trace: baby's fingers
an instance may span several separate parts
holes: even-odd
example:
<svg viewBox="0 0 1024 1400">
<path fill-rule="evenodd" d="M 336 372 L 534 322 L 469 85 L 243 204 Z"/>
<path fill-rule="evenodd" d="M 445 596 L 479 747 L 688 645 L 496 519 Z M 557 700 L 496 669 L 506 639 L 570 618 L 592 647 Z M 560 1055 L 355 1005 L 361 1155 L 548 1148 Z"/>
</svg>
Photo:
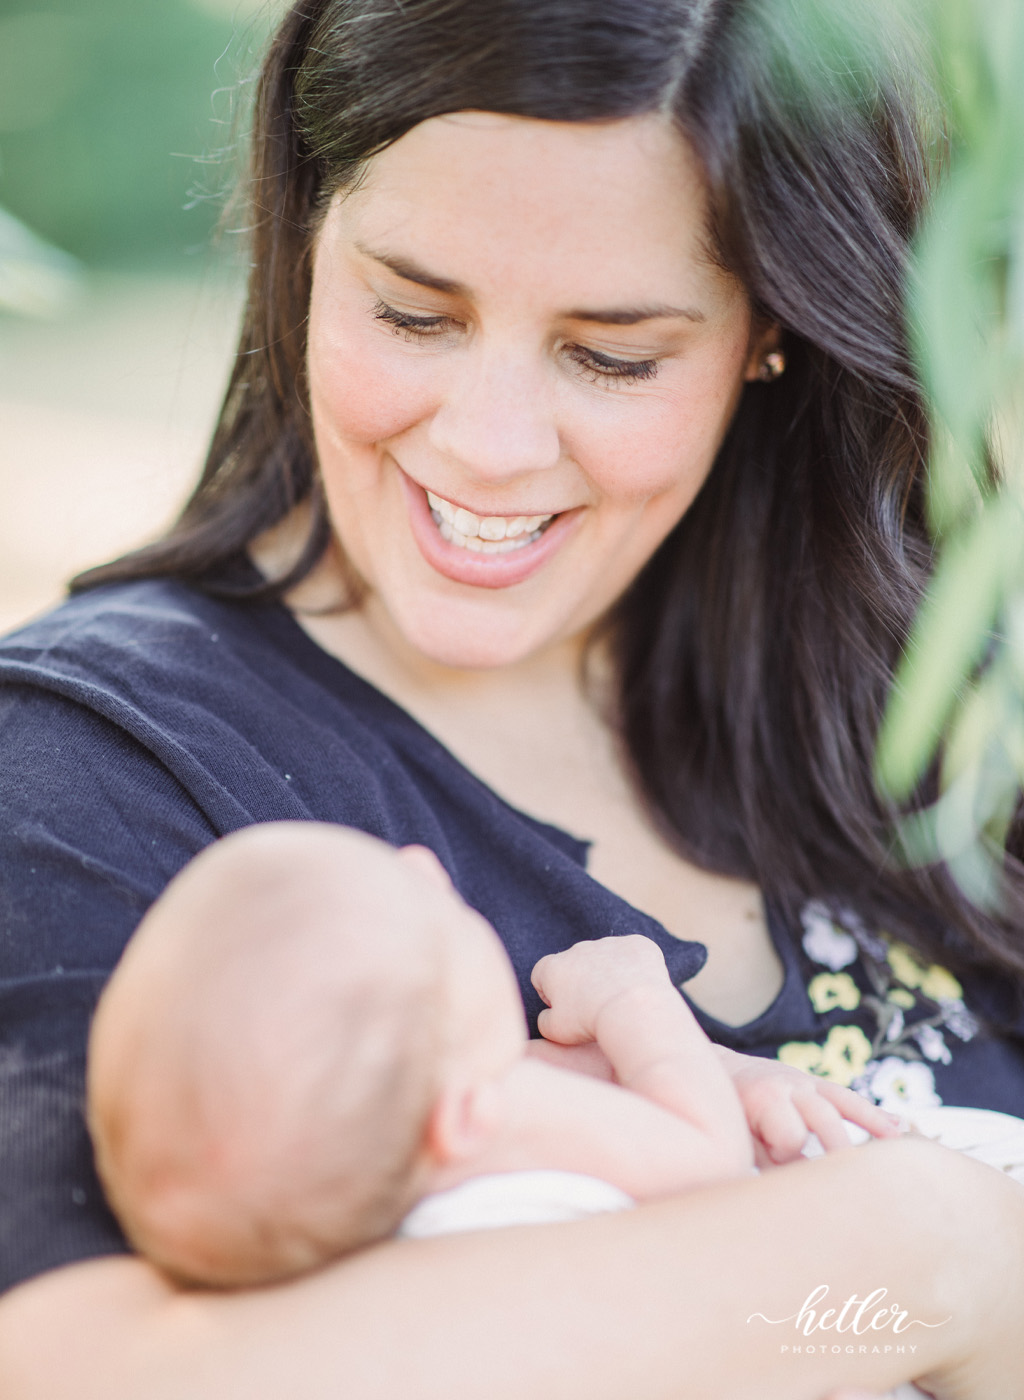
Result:
<svg viewBox="0 0 1024 1400">
<path fill-rule="evenodd" d="M 851 1147 L 851 1139 L 839 1110 L 812 1088 L 795 1095 L 795 1103 L 808 1130 L 816 1135 L 825 1153 Z"/>
<path fill-rule="evenodd" d="M 539 1014 L 537 1023 L 540 1033 L 545 1039 L 558 1044 L 569 1046 L 590 1043 L 593 1038 L 576 1017 L 563 1014 L 562 1010 L 558 1007 L 545 1009 Z"/>
<path fill-rule="evenodd" d="M 829 1101 L 838 1111 L 844 1119 L 857 1124 L 876 1137 L 892 1137 L 904 1131 L 903 1120 L 871 1103 L 861 1095 L 852 1090 L 830 1081 L 819 1078 L 815 1083 L 818 1094 Z"/>
<path fill-rule="evenodd" d="M 790 1097 L 781 1095 L 763 1104 L 755 1116 L 749 1117 L 749 1126 L 756 1139 L 760 1140 L 770 1161 L 778 1165 L 796 1160 L 799 1156 L 808 1136 L 808 1127 Z"/>
<path fill-rule="evenodd" d="M 553 961 L 556 956 L 550 954 L 536 961 L 531 973 L 531 982 L 543 1001 L 550 1007 L 552 998 L 547 991 L 546 982 L 546 974 L 550 974 Z"/>
</svg>

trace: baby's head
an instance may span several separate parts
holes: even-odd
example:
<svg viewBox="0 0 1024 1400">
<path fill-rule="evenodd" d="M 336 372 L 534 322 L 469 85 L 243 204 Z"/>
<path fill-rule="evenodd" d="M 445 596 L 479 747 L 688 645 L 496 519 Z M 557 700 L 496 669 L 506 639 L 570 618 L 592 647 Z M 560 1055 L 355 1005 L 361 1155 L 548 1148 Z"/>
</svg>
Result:
<svg viewBox="0 0 1024 1400">
<path fill-rule="evenodd" d="M 216 1286 L 244 1286 L 295 1275 L 392 1231 L 440 1166 L 471 1153 L 487 1122 L 486 1101 L 492 1087 L 522 1054 L 526 1032 L 514 974 L 494 931 L 459 899 L 433 855 L 419 847 L 398 851 L 360 832 L 311 822 L 250 827 L 205 851 L 174 880 L 140 925 L 100 1002 L 89 1041 L 89 1119 L 101 1178 L 127 1235 L 139 1250 L 181 1280 Z"/>
</svg>

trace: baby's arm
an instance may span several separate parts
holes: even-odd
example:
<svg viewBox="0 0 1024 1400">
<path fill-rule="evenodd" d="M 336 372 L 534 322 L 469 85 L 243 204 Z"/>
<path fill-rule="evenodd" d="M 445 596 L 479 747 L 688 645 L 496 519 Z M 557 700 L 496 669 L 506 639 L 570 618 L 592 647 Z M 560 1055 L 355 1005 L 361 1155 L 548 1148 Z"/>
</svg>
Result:
<svg viewBox="0 0 1024 1400">
<path fill-rule="evenodd" d="M 708 1055 L 726 1072 L 733 1090 L 726 1102 L 738 1095 L 753 1140 L 757 1166 L 765 1167 L 797 1159 L 813 1131 L 827 1152 L 851 1144 L 843 1120 L 858 1124 L 877 1137 L 895 1136 L 901 1129 L 900 1121 L 843 1086 L 765 1058 L 744 1055 L 710 1043 L 669 979 L 660 950 L 652 941 L 638 936 L 581 943 L 563 953 L 540 960 L 533 981 L 544 1000 L 557 997 L 557 1005 L 540 1014 L 539 1029 L 567 1057 L 556 1062 L 600 1078 L 613 1078 L 692 1122 L 704 1122 L 700 1106 L 706 1102 L 695 1077 L 703 1075 Z M 606 1020 L 597 1034 L 595 1010 L 604 1004 L 614 1008 L 614 1019 Z M 702 1082 L 713 1096 L 722 1079 L 716 1075 Z M 538 1058 L 553 1058 L 554 1045 L 546 1053 L 543 1042 L 537 1042 Z M 647 999 L 658 1009 L 652 1014 Z"/>
<path fill-rule="evenodd" d="M 579 943 L 566 951 L 540 959 L 532 973 L 533 984 L 548 1006 L 537 1022 L 544 1038 L 564 1046 L 580 1046 L 594 1041 L 607 1058 L 617 1083 L 679 1116 L 732 1151 L 738 1164 L 752 1164 L 752 1143 L 738 1095 L 717 1052 L 670 981 L 662 953 L 654 942 L 641 936 L 624 936 Z"/>
</svg>

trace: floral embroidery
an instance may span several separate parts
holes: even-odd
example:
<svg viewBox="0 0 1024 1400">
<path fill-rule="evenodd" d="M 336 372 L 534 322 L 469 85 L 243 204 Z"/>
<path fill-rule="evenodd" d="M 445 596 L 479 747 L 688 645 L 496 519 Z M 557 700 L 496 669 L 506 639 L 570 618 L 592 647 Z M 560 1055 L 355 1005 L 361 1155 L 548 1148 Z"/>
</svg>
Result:
<svg viewBox="0 0 1024 1400">
<path fill-rule="evenodd" d="M 856 940 L 834 922 L 824 905 L 817 901 L 812 901 L 805 906 L 801 914 L 801 922 L 804 929 L 803 946 L 810 960 L 823 964 L 836 972 L 856 961 L 859 950 Z"/>
<path fill-rule="evenodd" d="M 777 1059 L 785 1065 L 811 1073 L 819 1073 L 823 1055 L 823 1047 L 809 1042 L 789 1042 L 781 1045 L 777 1052 Z"/>
<path fill-rule="evenodd" d="M 895 976 L 907 987 L 921 990 L 925 996 L 937 1001 L 952 1000 L 962 1000 L 962 989 L 958 981 L 947 970 L 936 964 L 926 966 L 920 961 L 915 952 L 906 945 L 898 942 L 889 946 L 887 956 L 889 964 Z"/>
<path fill-rule="evenodd" d="M 941 1105 L 941 1100 L 934 1090 L 934 1080 L 931 1070 L 922 1063 L 910 1061 L 898 1056 L 888 1056 L 870 1068 L 870 1074 L 866 1075 L 868 1092 L 884 1110 L 897 1113 L 910 1109 L 935 1107 Z"/>
<path fill-rule="evenodd" d="M 805 1070 L 848 1087 L 865 1071 L 871 1058 L 872 1045 L 862 1030 L 855 1026 L 833 1026 L 823 1047 L 812 1043 L 790 1042 L 779 1047 L 777 1058 L 784 1063 Z"/>
<path fill-rule="evenodd" d="M 889 992 L 887 998 L 889 1002 L 905 1010 L 913 1009 L 916 1004 L 916 999 L 910 992 L 902 988 L 892 988 Z"/>
<path fill-rule="evenodd" d="M 939 1061 L 945 1064 L 951 1063 L 952 1055 L 941 1033 L 935 1027 L 925 1024 L 914 1032 L 915 1038 L 925 1058 L 931 1061 Z"/>
<path fill-rule="evenodd" d="M 843 909 L 833 914 L 821 901 L 812 901 L 802 910 L 803 948 L 810 960 L 829 970 L 817 973 L 806 986 L 809 999 L 816 1014 L 859 1011 L 860 1025 L 830 1025 L 824 1043 L 791 1041 L 779 1047 L 778 1060 L 853 1088 L 894 1112 L 939 1105 L 932 1064 L 951 1064 L 953 1056 L 946 1034 L 966 1043 L 978 1033 L 979 1025 L 963 1002 L 963 989 L 955 976 L 939 964 L 926 963 L 914 949 L 882 932 L 869 931 L 854 911 Z M 852 970 L 864 973 L 855 980 Z"/>
<path fill-rule="evenodd" d="M 808 986 L 808 994 L 816 1012 L 822 1014 L 838 1008 L 845 1010 L 854 1010 L 860 1005 L 861 995 L 852 977 L 846 973 L 823 973 L 816 976 Z"/>
</svg>

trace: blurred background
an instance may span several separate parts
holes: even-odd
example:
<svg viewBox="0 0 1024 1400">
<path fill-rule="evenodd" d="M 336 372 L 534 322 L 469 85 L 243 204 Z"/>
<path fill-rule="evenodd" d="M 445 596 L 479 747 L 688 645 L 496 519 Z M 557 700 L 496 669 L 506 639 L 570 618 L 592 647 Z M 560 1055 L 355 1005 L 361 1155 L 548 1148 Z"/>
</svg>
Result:
<svg viewBox="0 0 1024 1400">
<path fill-rule="evenodd" d="M 65 580 L 78 570 L 129 548 L 159 530 L 179 507 L 198 470 L 226 380 L 239 317 L 244 250 L 224 213 L 244 157 L 246 111 L 259 56 L 285 0 L 0 0 L 0 631 L 59 600 Z"/>
</svg>

